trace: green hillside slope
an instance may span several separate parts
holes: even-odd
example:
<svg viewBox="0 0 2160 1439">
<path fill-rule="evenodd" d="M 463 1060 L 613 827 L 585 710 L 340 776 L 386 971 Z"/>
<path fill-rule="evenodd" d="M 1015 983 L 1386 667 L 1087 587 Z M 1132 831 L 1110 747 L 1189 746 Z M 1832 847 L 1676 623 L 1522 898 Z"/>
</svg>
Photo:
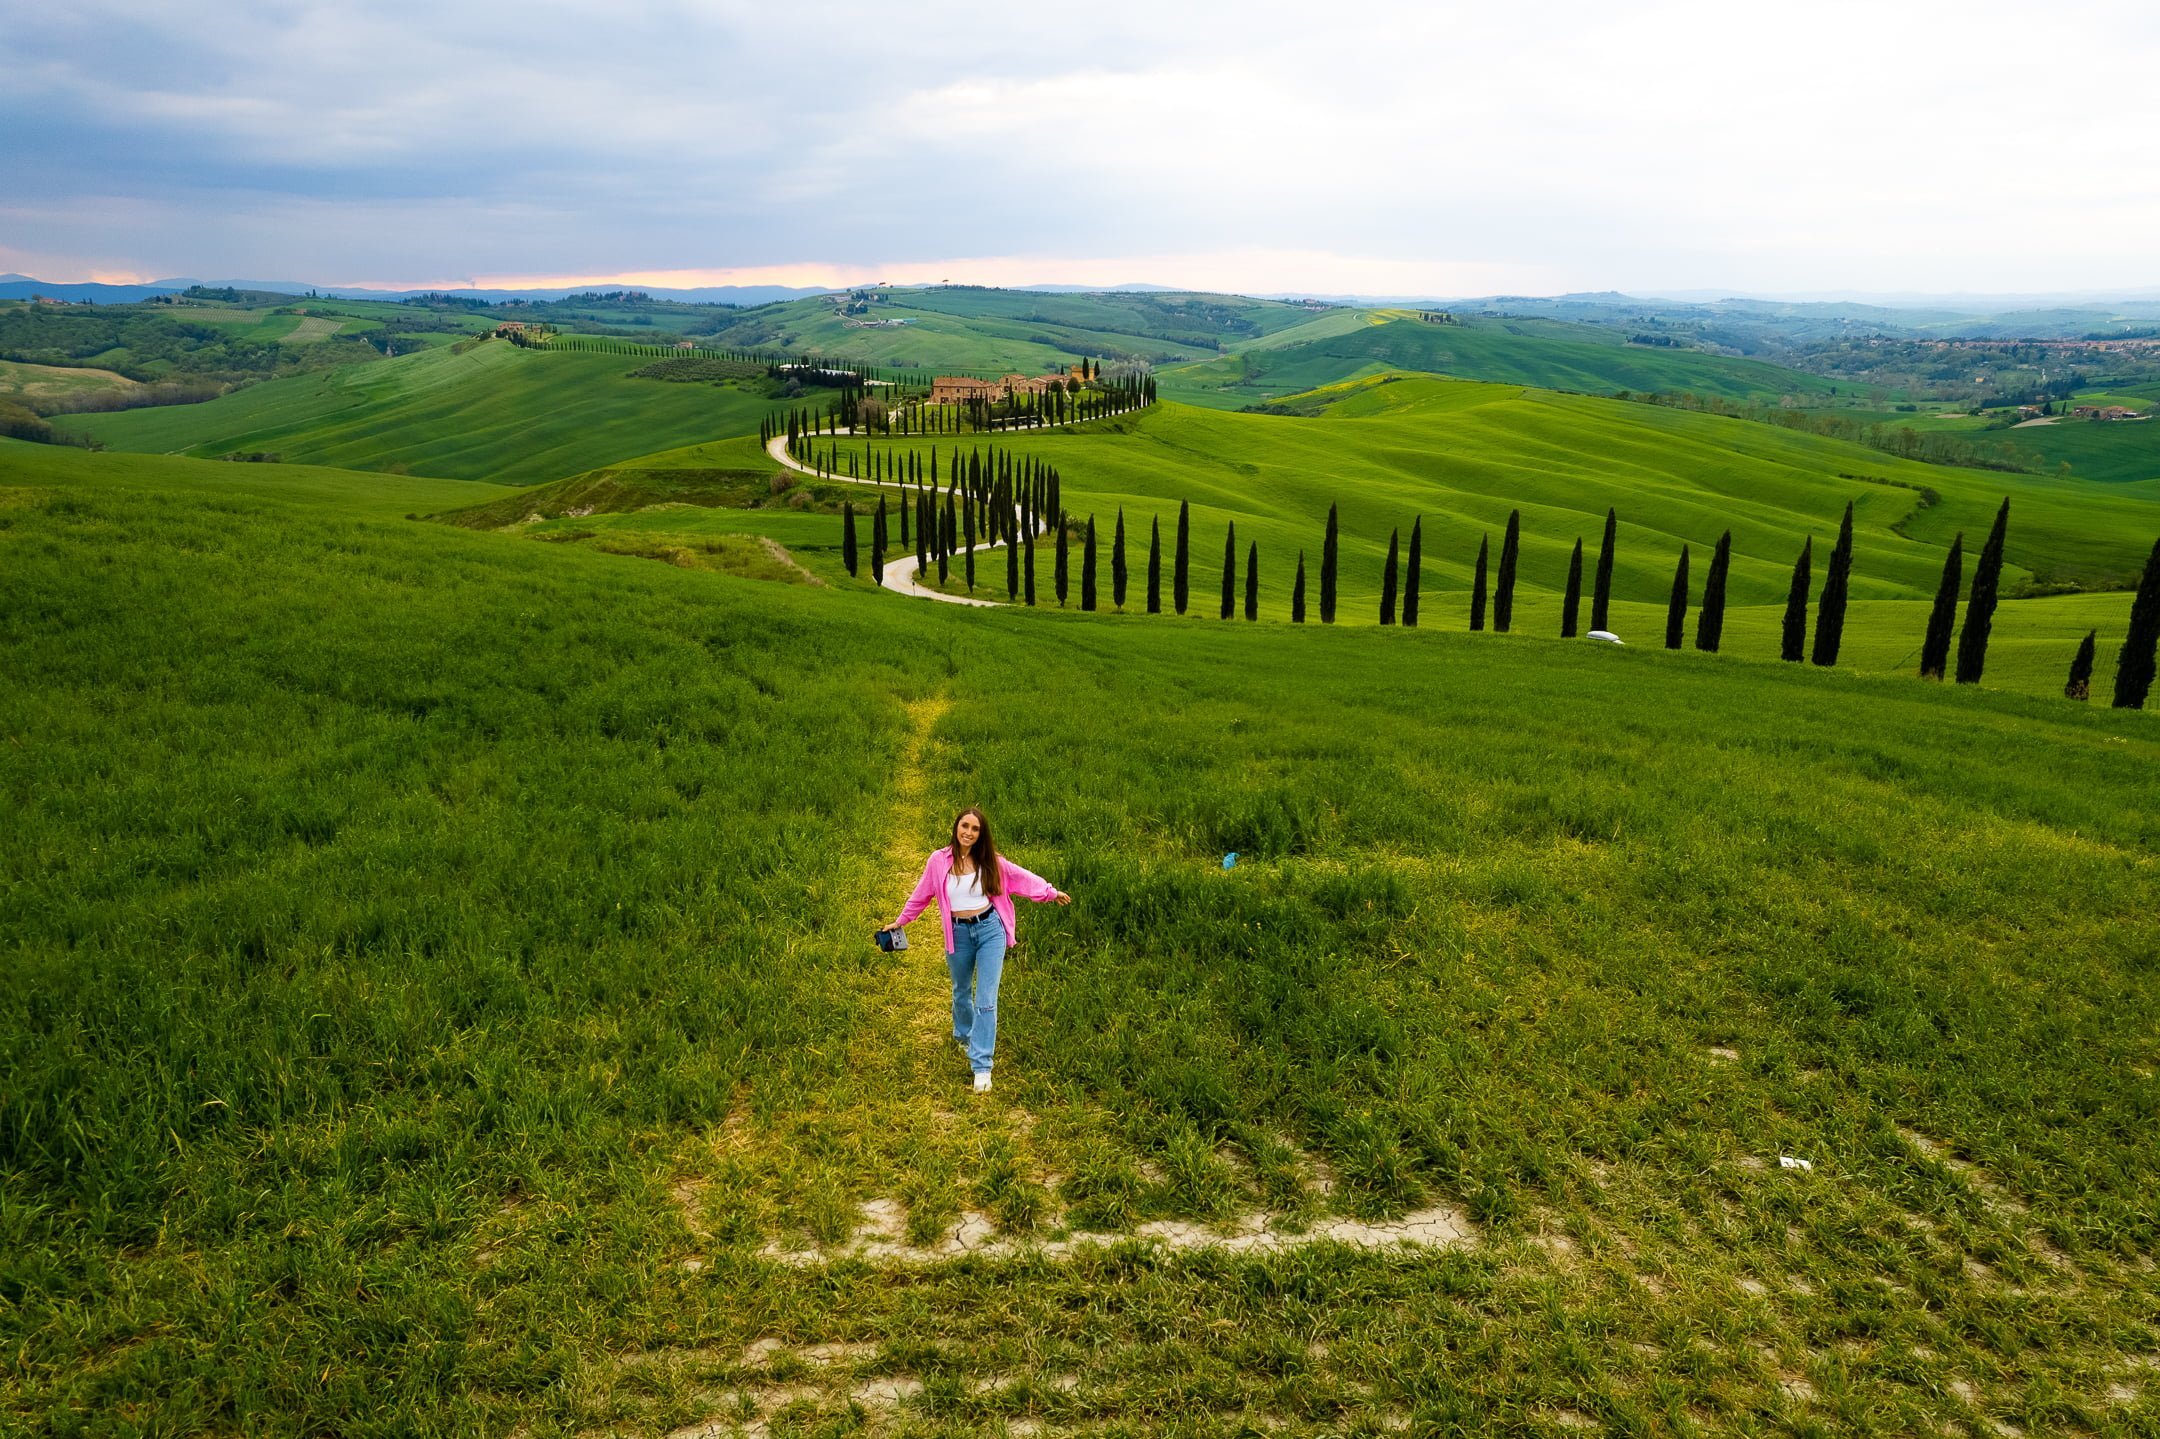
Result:
<svg viewBox="0 0 2160 1439">
<path fill-rule="evenodd" d="M 1547 320 L 1466 318 L 1447 324 L 1429 323 L 1403 311 L 1362 311 L 1356 325 L 1337 315 L 1314 327 L 1322 333 L 1288 332 L 1218 360 L 1166 370 L 1158 379 L 1164 397 L 1217 408 L 1237 408 L 1385 371 L 1414 371 L 1599 394 L 1621 391 L 1689 391 L 1738 399 L 1776 399 L 1787 395 L 1818 396 L 1830 394 L 1833 382 L 1773 365 L 1694 351 L 1631 344 L 1617 331 Z"/>
<path fill-rule="evenodd" d="M 848 358 L 883 367 L 1037 372 L 1086 357 L 1098 360 L 1141 359 L 1162 363 L 1204 356 L 1307 322 L 1316 314 L 1312 307 L 1213 294 L 1107 292 L 1070 294 L 960 287 L 881 289 L 760 307 L 712 327 L 708 343 L 748 349 L 779 349 Z"/>
<path fill-rule="evenodd" d="M 2142 1432 L 2156 1339 L 2153 1008 L 2160 1003 L 2160 734 L 2148 715 L 1783 666 L 1438 631 L 1135 622 L 948 608 L 855 589 L 772 585 L 396 518 L 452 483 L 0 445 L 0 768 L 10 826 L 0 857 L 0 1333 L 0 1428 L 30 1433 L 223 1430 L 567 1435 L 758 1423 L 772 1432 L 1574 1433 Z M 1004 850 L 1076 897 L 1070 909 L 1026 906 L 1003 994 L 995 1093 L 966 1094 L 933 923 L 892 957 L 867 943 L 963 803 L 987 806 Z"/>
<path fill-rule="evenodd" d="M 294 462 L 368 469 L 403 468 L 442 477 L 529 482 L 553 479 L 657 448 L 755 430 L 763 417 L 782 408 L 755 387 L 678 384 L 631 377 L 645 360 L 601 354 L 551 353 L 495 341 L 408 354 L 395 359 L 255 385 L 208 403 L 76 418 L 69 425 L 116 449 L 208 456 L 268 452 Z"/>
<path fill-rule="evenodd" d="M 1948 433 L 1977 446 L 1987 447 L 2034 469 L 2065 469 L 2079 477 L 2108 485 L 2160 481 L 2160 420 L 2103 421 L 2065 417 L 2043 424 L 2021 424 L 2002 429 L 1967 415 L 1932 415 L 1921 417 L 1886 415 L 1881 418 L 1926 433 Z M 2110 401 L 2152 406 L 2155 397 L 2132 393 Z"/>
<path fill-rule="evenodd" d="M 1959 470 L 1895 459 L 1857 445 L 1712 415 L 1515 387 L 1411 377 L 1339 388 L 1317 418 L 1222 413 L 1170 403 L 1109 423 L 996 437 L 1000 447 L 1058 467 L 1068 512 L 1108 516 L 1122 504 L 1141 528 L 1188 500 L 1218 548 L 1198 547 L 1195 561 L 1214 573 L 1222 524 L 1234 520 L 1274 564 L 1269 592 L 1279 603 L 1298 549 L 1316 558 L 1322 516 L 1339 503 L 1345 535 L 1344 604 L 1366 614 L 1389 531 L 1423 515 L 1427 581 L 1460 611 L 1480 534 L 1497 544 L 1510 509 L 1524 512 L 1522 584 L 1557 598 L 1574 538 L 1597 539 L 1608 506 L 1623 520 L 1615 594 L 1662 605 L 1680 543 L 1693 545 L 1698 563 L 1725 528 L 1735 534 L 1731 595 L 1738 604 L 1781 600 L 1803 538 L 1827 546 L 1846 502 L 1855 504 L 1860 553 L 1853 584 L 1856 597 L 1924 599 L 1934 594 L 1946 545 L 1961 530 L 1975 547 L 2004 495 L 2014 499 L 2005 591 L 2064 585 L 2121 586 L 2132 582 L 2160 525 L 2160 485 L 2094 488 L 2064 477 Z M 712 445 L 702 462 L 740 468 L 760 461 L 754 440 Z M 982 439 L 877 441 L 876 448 L 923 454 L 982 445 Z"/>
</svg>

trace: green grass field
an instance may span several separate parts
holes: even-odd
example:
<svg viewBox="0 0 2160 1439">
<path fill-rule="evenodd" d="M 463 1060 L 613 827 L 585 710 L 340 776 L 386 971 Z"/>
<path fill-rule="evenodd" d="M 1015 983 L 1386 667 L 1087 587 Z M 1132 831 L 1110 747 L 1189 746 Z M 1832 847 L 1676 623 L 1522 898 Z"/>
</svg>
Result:
<svg viewBox="0 0 2160 1439">
<path fill-rule="evenodd" d="M 138 389 L 137 382 L 109 371 L 76 367 L 51 366 L 0 360 L 0 398 L 32 401 L 60 400 L 84 394 L 102 394 Z"/>
<path fill-rule="evenodd" d="M 1083 356 L 1098 360 L 1143 359 L 1161 363 L 1213 354 L 1309 321 L 1315 313 L 1310 307 L 1229 296 L 1164 293 L 1057 294 L 959 287 L 876 291 L 877 299 L 863 314 L 843 314 L 832 298 L 812 298 L 749 310 L 718 328 L 710 343 L 752 349 L 775 349 L 845 358 L 883 367 L 993 373 L 1008 370 L 1032 373 L 1070 365 Z"/>
<path fill-rule="evenodd" d="M 469 483 L 0 445 L 0 774 L 11 817 L 0 898 L 0 1417 L 23 1434 L 662 1434 L 715 1422 L 779 1435 L 978 1434 L 2153 1434 L 2160 1403 L 2154 1003 L 2160 1000 L 2160 731 L 2146 714 L 1797 666 L 1426 629 L 1177 623 L 955 609 L 838 585 L 784 584 L 407 519 L 470 499 Z M 1006 982 L 996 1094 L 965 1095 L 931 925 L 898 957 L 868 945 L 958 804 L 984 804 L 1007 851 L 1078 897 L 1069 911 L 1027 907 Z M 1401 417 L 1299 421 L 1165 411 L 1114 433 L 1059 438 L 1161 457 L 1206 438 L 1370 427 L 1363 467 L 1401 445 Z M 1593 402 L 1470 403 L 1537 439 Z M 1254 504 L 1295 498 L 1255 449 L 1221 461 Z M 1398 1217 L 1449 1239 L 1389 1250 L 1355 1226 Z M 1262 1215 L 1281 1248 L 1197 1247 Z M 1764 492 L 1775 467 L 1739 459 L 1733 485 Z M 1408 490 L 1356 508 L 1360 536 Z"/>
<path fill-rule="evenodd" d="M 1617 331 L 1548 320 L 1465 318 L 1453 324 L 1426 323 L 1407 311 L 1369 310 L 1336 312 L 1246 346 L 1233 355 L 1166 370 L 1158 379 L 1163 397 L 1213 408 L 1235 409 L 1389 371 L 1410 371 L 1589 393 L 1683 391 L 1741 400 L 1829 396 L 1833 382 L 1775 365 L 1693 351 L 1632 345 Z"/>
<path fill-rule="evenodd" d="M 442 477 L 528 483 L 557 479 L 615 460 L 694 441 L 755 430 L 761 418 L 783 407 L 751 389 L 675 384 L 629 377 L 646 361 L 620 356 L 543 352 L 489 341 L 462 348 L 434 348 L 383 361 L 261 383 L 204 404 L 81 418 L 69 423 L 115 449 L 212 457 L 230 453 L 274 452 L 288 462 L 370 469 L 393 468 Z"/>
<path fill-rule="evenodd" d="M 2043 424 L 1990 429 L 1985 421 L 1965 414 L 1916 417 L 1886 416 L 1882 418 L 1919 430 L 1951 433 L 1976 444 L 1995 447 L 2038 470 L 2063 470 L 2082 479 L 2109 485 L 2160 482 L 2160 421 L 2098 421 L 2065 417 Z M 2098 402 L 2150 406 L 2155 402 L 2133 395 L 2108 396 Z M 2081 396 L 2080 403 L 2095 402 Z"/>
<path fill-rule="evenodd" d="M 1495 565 L 1508 511 L 1524 512 L 1516 629 L 1556 637 L 1570 548 L 1582 537 L 1593 564 L 1607 506 L 1621 517 L 1614 580 L 1614 622 L 1630 644 L 1661 644 L 1675 560 L 1683 542 L 1691 547 L 1691 596 L 1699 602 L 1710 552 L 1723 529 L 1734 531 L 1727 650 L 1760 659 L 1775 657 L 1783 600 L 1803 538 L 1815 540 L 1815 591 L 1845 503 L 1855 504 L 1856 554 L 1845 664 L 1867 673 L 1912 674 L 1945 549 L 1955 532 L 1967 536 L 1966 580 L 2001 499 L 2013 500 L 2003 591 L 2014 596 L 1996 615 L 1989 681 L 2037 694 L 2059 694 L 2077 640 L 2097 627 L 2109 675 L 2131 602 L 2124 592 L 2046 595 L 2051 586 L 2121 587 L 2132 583 L 2160 529 L 2159 486 L 2096 487 L 2063 476 L 1967 471 L 1895 459 L 1855 445 L 1718 416 L 1519 388 L 1412 377 L 1337 388 L 1317 418 L 1227 414 L 1172 404 L 1075 429 L 999 436 L 1000 448 L 1054 465 L 1063 477 L 1066 510 L 1098 518 L 1105 546 L 1118 509 L 1125 510 L 1137 573 L 1151 520 L 1161 520 L 1168 546 L 1180 500 L 1193 505 L 1192 609 L 1215 615 L 1225 525 L 1237 525 L 1241 567 L 1249 542 L 1260 544 L 1263 619 L 1285 621 L 1298 551 L 1303 550 L 1314 598 L 1326 507 L 1339 504 L 1342 526 L 1341 621 L 1374 625 L 1388 535 L 1422 518 L 1424 624 L 1464 629 L 1479 537 L 1489 538 Z M 746 438 L 655 456 L 648 461 L 694 487 L 701 471 L 753 474 L 766 457 Z M 877 442 L 878 450 L 939 451 L 947 474 L 955 440 Z M 1003 595 L 1001 563 L 990 583 Z"/>
</svg>

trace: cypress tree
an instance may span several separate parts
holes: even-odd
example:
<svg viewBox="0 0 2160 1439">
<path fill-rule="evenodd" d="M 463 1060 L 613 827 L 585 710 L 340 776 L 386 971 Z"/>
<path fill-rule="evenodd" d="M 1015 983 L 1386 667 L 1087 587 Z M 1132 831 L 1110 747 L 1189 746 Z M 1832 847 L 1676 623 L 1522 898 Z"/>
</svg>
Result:
<svg viewBox="0 0 2160 1439">
<path fill-rule="evenodd" d="M 1147 614 L 1157 614 L 1161 613 L 1161 566 L 1159 517 L 1151 517 L 1151 534 L 1147 578 Z"/>
<path fill-rule="evenodd" d="M 1189 563 L 1190 535 L 1189 502 L 1181 501 L 1177 527 L 1173 571 L 1173 600 L 1176 613 L 1182 616 L 1187 611 L 1189 596 Z"/>
<path fill-rule="evenodd" d="M 1582 567 L 1582 542 L 1578 536 L 1573 548 L 1564 595 L 1561 637 L 1575 637 L 1577 633 L 1581 595 Z"/>
<path fill-rule="evenodd" d="M 1716 653 L 1721 643 L 1731 546 L 1731 535 L 1728 529 L 1721 536 L 1715 548 L 1706 581 L 1702 605 L 1699 611 L 1695 644 L 1699 651 Z"/>
<path fill-rule="evenodd" d="M 1828 564 L 1824 586 L 1817 613 L 1816 632 L 1811 655 L 1811 662 L 1818 666 L 1835 666 L 1840 651 L 1853 553 L 1853 504 L 1848 500 L 1841 523 L 1839 534 Z"/>
<path fill-rule="evenodd" d="M 1023 589 L 1024 601 L 1027 606 L 1033 607 L 1036 603 L 1035 560 L 1036 548 L 1031 542 L 1023 547 L 1022 559 L 1023 571 Z"/>
<path fill-rule="evenodd" d="M 2115 708 L 2143 708 L 2156 672 L 2156 642 L 2160 642 L 2160 540 L 2156 542 L 2145 566 L 2132 608 L 2128 628 L 2118 661 L 2113 701 Z"/>
<path fill-rule="evenodd" d="M 971 500 L 965 500 L 961 507 L 963 516 L 962 556 L 965 583 L 971 594 L 976 586 L 975 515 L 975 503 Z"/>
<path fill-rule="evenodd" d="M 1474 632 L 1482 631 L 1485 627 L 1488 581 L 1488 557 L 1489 537 L 1481 535 L 1480 546 L 1475 564 L 1469 628 Z"/>
<path fill-rule="evenodd" d="M 1112 588 L 1113 605 L 1121 612 L 1124 608 L 1128 584 L 1128 574 L 1126 556 L 1125 524 L 1121 506 L 1117 513 L 1111 560 Z"/>
<path fill-rule="evenodd" d="M 1609 607 L 1616 546 L 1617 522 L 1615 509 L 1608 508 L 1593 589 L 1591 629 L 1605 631 L 1610 629 Z M 1563 633 L 1572 633 L 1572 627 Z"/>
<path fill-rule="evenodd" d="M 913 505 L 916 511 L 915 544 L 918 576 L 927 570 L 932 541 L 929 532 L 933 525 L 932 517 L 934 512 L 923 495 L 918 492 Z"/>
<path fill-rule="evenodd" d="M 858 547 L 856 518 L 851 499 L 843 502 L 843 521 L 842 554 L 844 566 L 852 578 L 858 576 Z"/>
<path fill-rule="evenodd" d="M 1062 608 L 1067 601 L 1069 580 L 1068 528 L 1064 515 L 1058 514 L 1056 521 L 1056 543 L 1054 573 L 1054 587 L 1059 604 Z"/>
<path fill-rule="evenodd" d="M 1512 509 L 1504 536 L 1495 585 L 1493 603 L 1493 627 L 1496 633 L 1507 633 L 1511 627 L 1513 597 L 1519 554 L 1520 511 Z"/>
<path fill-rule="evenodd" d="M 1923 643 L 1920 670 L 1921 678 L 1941 681 L 1946 670 L 1962 577 L 1962 532 L 1958 532 L 1948 553 L 1933 603 Z"/>
<path fill-rule="evenodd" d="M 1081 591 L 1081 609 L 1085 612 L 1094 612 L 1096 608 L 1097 590 L 1097 541 L 1094 517 L 1090 515 L 1087 521 L 1082 558 Z"/>
<path fill-rule="evenodd" d="M 896 502 L 900 531 L 900 548 L 904 551 L 911 547 L 910 528 L 910 506 Z"/>
<path fill-rule="evenodd" d="M 1338 569 L 1338 544 L 1339 534 L 1337 505 L 1331 504 L 1326 524 L 1321 566 L 1319 611 L 1322 623 L 1332 624 L 1335 618 Z"/>
<path fill-rule="evenodd" d="M 1812 537 L 1805 540 L 1793 571 L 1783 618 L 1781 658 L 1788 662 L 1800 662 L 1805 658 L 1806 642 L 1807 609 L 1811 579 L 1811 557 Z"/>
<path fill-rule="evenodd" d="M 1306 577 L 1304 553 L 1300 550 L 1298 558 L 1292 594 L 1291 611 L 1292 623 L 1304 624 L 1306 617 Z"/>
<path fill-rule="evenodd" d="M 1689 588 L 1689 551 L 1685 543 L 1678 559 L 1669 602 L 1664 646 L 1669 650 L 1680 650 L 1683 644 Z"/>
<path fill-rule="evenodd" d="M 1402 624 L 1407 627 L 1416 627 L 1419 617 L 1421 582 L 1421 516 L 1414 519 L 1408 552 L 1402 603 Z"/>
<path fill-rule="evenodd" d="M 1960 633 L 1955 681 L 1961 684 L 1977 683 L 1982 676 L 1997 600 L 2010 500 L 2006 497 L 1999 510 L 1978 562 L 1967 606 L 1965 623 Z"/>
<path fill-rule="evenodd" d="M 1383 570 L 1380 610 L 1380 623 L 1384 626 L 1391 626 L 1395 623 L 1398 579 L 1398 562 L 1399 530 L 1391 530 L 1390 544 Z"/>
<path fill-rule="evenodd" d="M 1257 555 L 1257 541 L 1252 541 L 1249 547 L 1246 564 L 1245 581 L 1245 618 L 1249 621 L 1256 621 L 1258 600 Z"/>
<path fill-rule="evenodd" d="M 1233 617 L 1234 609 L 1236 565 L 1235 544 L 1235 529 L 1233 521 L 1227 529 L 1222 573 L 1222 583 L 1220 603 L 1220 618 L 1227 620 Z"/>
<path fill-rule="evenodd" d="M 881 495 L 873 524 L 873 530 L 871 564 L 872 578 L 878 584 L 882 586 L 888 524 L 885 500 Z"/>
<path fill-rule="evenodd" d="M 1019 551 L 1021 547 L 1017 537 L 1009 537 L 1004 547 L 1006 555 L 1006 579 L 1008 590 L 1008 601 L 1017 599 L 1019 586 Z"/>
<path fill-rule="evenodd" d="M 2095 662 L 2096 630 L 2090 630 L 2081 642 L 2072 662 L 2063 692 L 2067 698 L 2085 702 L 2089 697 L 2091 677 Z"/>
</svg>

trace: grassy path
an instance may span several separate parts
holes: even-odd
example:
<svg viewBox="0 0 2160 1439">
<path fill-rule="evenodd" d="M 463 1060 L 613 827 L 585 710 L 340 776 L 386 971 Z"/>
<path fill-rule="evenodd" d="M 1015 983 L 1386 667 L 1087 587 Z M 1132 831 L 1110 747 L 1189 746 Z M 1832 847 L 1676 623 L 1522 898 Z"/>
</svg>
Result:
<svg viewBox="0 0 2160 1439">
<path fill-rule="evenodd" d="M 911 1098 L 927 1097 L 938 1088 L 935 1061 L 944 1055 L 948 979 L 937 943 L 922 943 L 893 955 L 880 997 L 884 1021 L 865 1024 L 855 1038 L 849 1067 L 865 1075 L 883 1074 L 884 1084 L 873 1078 L 872 1084 Z M 907 707 L 911 732 L 907 752 L 899 771 L 886 839 L 884 872 L 890 894 L 907 895 L 919 876 L 926 853 L 923 770 L 936 727 L 949 708 L 949 698 L 941 693 L 913 701 Z M 873 904 L 883 914 L 883 896 Z"/>
</svg>

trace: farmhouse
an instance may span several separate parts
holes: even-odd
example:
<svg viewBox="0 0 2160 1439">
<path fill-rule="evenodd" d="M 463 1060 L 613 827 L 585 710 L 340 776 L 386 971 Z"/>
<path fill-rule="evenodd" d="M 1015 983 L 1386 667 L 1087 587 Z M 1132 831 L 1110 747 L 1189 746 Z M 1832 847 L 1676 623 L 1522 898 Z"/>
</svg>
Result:
<svg viewBox="0 0 2160 1439">
<path fill-rule="evenodd" d="M 1065 376 L 1056 374 L 1029 376 L 1013 373 L 994 380 L 969 377 L 941 376 L 934 378 L 929 402 L 933 404 L 965 403 L 976 400 L 998 401 L 1010 394 L 1039 394 L 1064 384 Z"/>
<path fill-rule="evenodd" d="M 978 400 L 994 400 L 1002 397 L 1002 389 L 996 382 L 966 377 L 938 376 L 933 379 L 929 403 L 937 404 L 960 404 Z"/>
</svg>

